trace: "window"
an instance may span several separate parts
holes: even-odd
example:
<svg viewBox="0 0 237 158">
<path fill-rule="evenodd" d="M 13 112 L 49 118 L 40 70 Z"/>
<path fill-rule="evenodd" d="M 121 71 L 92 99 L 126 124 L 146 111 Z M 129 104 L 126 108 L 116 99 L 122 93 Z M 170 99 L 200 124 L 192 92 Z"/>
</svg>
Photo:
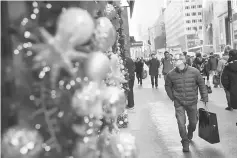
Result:
<svg viewBox="0 0 237 158">
<path fill-rule="evenodd" d="M 187 27 L 186 30 L 191 30 L 191 27 Z"/>
<path fill-rule="evenodd" d="M 185 9 L 189 9 L 189 6 L 186 6 Z"/>
<path fill-rule="evenodd" d="M 199 30 L 202 30 L 202 26 L 199 26 Z"/>
<path fill-rule="evenodd" d="M 202 22 L 202 19 L 197 20 L 200 22 Z"/>
<path fill-rule="evenodd" d="M 196 23 L 198 21 L 196 20 L 192 20 L 192 23 Z"/>
<path fill-rule="evenodd" d="M 193 11 L 192 16 L 195 16 L 196 14 L 196 12 L 194 12 Z"/>
<path fill-rule="evenodd" d="M 189 2 L 189 0 L 185 0 L 185 2 Z"/>
<path fill-rule="evenodd" d="M 185 16 L 190 16 L 190 13 L 186 13 Z"/>
<path fill-rule="evenodd" d="M 190 23 L 190 20 L 186 20 L 186 23 Z"/>
<path fill-rule="evenodd" d="M 198 15 L 202 15 L 202 13 L 200 12 L 198 12 Z"/>
<path fill-rule="evenodd" d="M 191 8 L 194 9 L 197 7 L 194 5 L 192 5 Z"/>
<path fill-rule="evenodd" d="M 202 5 L 199 5 L 196 7 L 201 8 L 202 8 Z"/>
<path fill-rule="evenodd" d="M 197 27 L 193 27 L 192 29 L 196 31 L 197 31 Z"/>
</svg>

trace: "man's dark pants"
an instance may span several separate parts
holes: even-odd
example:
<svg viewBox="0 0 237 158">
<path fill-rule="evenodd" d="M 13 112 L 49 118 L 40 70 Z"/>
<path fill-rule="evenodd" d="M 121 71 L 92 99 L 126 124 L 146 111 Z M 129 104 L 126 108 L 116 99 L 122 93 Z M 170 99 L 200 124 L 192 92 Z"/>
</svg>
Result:
<svg viewBox="0 0 237 158">
<path fill-rule="evenodd" d="M 127 100 L 128 98 L 128 103 L 127 107 L 129 108 L 133 108 L 134 106 L 134 95 L 133 90 L 134 84 L 135 76 L 130 76 L 129 79 L 129 83 L 128 81 L 129 86 L 129 90 Z"/>
<path fill-rule="evenodd" d="M 228 90 L 224 89 L 226 96 L 228 107 L 231 107 L 230 98 L 230 94 Z"/>
<path fill-rule="evenodd" d="M 151 75 L 151 82 L 153 88 L 154 86 L 154 79 L 155 81 L 155 86 L 158 87 L 158 74 L 154 76 Z"/>
<path fill-rule="evenodd" d="M 175 115 L 177 120 L 179 131 L 179 133 L 182 139 L 182 141 L 189 141 L 188 138 L 186 127 L 186 118 L 185 111 L 187 114 L 189 122 L 188 129 L 190 132 L 194 132 L 196 130 L 196 126 L 198 121 L 198 115 L 197 104 L 189 106 L 181 106 L 178 102 L 177 100 L 174 101 L 175 111 Z"/>
<path fill-rule="evenodd" d="M 138 82 L 138 84 L 142 85 L 142 72 L 137 72 L 136 74 Z"/>
</svg>

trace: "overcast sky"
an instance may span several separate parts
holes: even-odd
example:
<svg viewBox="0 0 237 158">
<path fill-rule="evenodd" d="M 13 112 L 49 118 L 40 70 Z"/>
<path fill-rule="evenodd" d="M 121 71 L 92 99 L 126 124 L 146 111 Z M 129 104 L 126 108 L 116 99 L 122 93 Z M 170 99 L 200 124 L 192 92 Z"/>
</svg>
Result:
<svg viewBox="0 0 237 158">
<path fill-rule="evenodd" d="M 142 28 L 143 32 L 148 32 L 148 27 L 151 27 L 155 22 L 158 19 L 160 11 L 160 8 L 163 7 L 164 0 L 135 0 L 135 2 L 132 19 L 130 21 L 130 36 L 133 36 L 138 37 L 139 35 L 138 31 L 139 29 L 139 24 L 141 28 Z"/>
</svg>

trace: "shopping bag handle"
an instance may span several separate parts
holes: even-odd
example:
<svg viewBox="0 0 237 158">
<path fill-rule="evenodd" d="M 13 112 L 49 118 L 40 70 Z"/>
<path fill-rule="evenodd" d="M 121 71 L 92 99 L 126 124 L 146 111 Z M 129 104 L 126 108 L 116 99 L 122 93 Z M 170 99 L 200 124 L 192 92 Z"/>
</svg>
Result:
<svg viewBox="0 0 237 158">
<path fill-rule="evenodd" d="M 209 113 L 209 109 L 207 103 L 208 102 L 204 102 L 205 107 L 206 111 L 208 111 Z"/>
</svg>

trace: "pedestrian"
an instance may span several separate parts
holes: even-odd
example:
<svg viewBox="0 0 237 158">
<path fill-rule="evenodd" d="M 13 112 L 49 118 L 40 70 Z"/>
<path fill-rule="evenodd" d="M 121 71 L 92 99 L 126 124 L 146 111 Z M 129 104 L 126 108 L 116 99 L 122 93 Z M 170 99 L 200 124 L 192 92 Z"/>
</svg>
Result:
<svg viewBox="0 0 237 158">
<path fill-rule="evenodd" d="M 203 55 L 204 62 L 202 64 L 200 68 L 201 71 L 200 71 L 204 79 L 204 83 L 208 86 L 210 87 L 209 79 L 210 65 L 208 61 L 208 57 L 205 53 L 205 55 Z"/>
<path fill-rule="evenodd" d="M 173 62 L 168 51 L 165 51 L 164 54 L 164 58 L 161 59 L 161 62 L 163 66 L 162 73 L 164 76 L 164 81 L 166 79 L 166 75 L 167 75 L 169 71 L 173 69 Z"/>
<path fill-rule="evenodd" d="M 203 60 L 201 53 L 196 53 L 196 57 L 193 62 L 192 65 L 194 67 L 200 71 L 201 73 L 201 67 L 205 60 L 204 58 Z"/>
<path fill-rule="evenodd" d="M 215 57 L 213 52 L 211 52 L 210 55 L 209 61 L 208 61 L 210 65 L 210 69 L 211 73 L 214 78 L 215 80 L 215 78 L 219 80 L 218 77 L 219 77 L 217 73 L 218 59 L 219 58 Z M 219 84 L 219 82 L 214 82 L 214 88 L 217 88 Z"/>
<path fill-rule="evenodd" d="M 136 63 L 136 74 L 138 81 L 138 85 L 139 83 L 142 87 L 142 83 L 143 71 L 144 63 L 142 59 L 138 59 L 138 61 Z"/>
<path fill-rule="evenodd" d="M 125 65 L 128 71 L 129 78 L 128 83 L 129 89 L 127 97 L 128 103 L 127 107 L 129 110 L 133 110 L 134 108 L 134 95 L 133 91 L 135 76 L 135 64 L 134 62 L 130 57 L 126 56 L 126 63 Z"/>
<path fill-rule="evenodd" d="M 186 62 L 190 67 L 192 63 L 190 57 L 191 56 L 188 56 L 186 51 L 184 51 L 183 54 L 184 55 L 186 59 Z"/>
<path fill-rule="evenodd" d="M 204 103 L 208 102 L 208 95 L 207 90 L 200 72 L 195 68 L 192 67 L 185 63 L 186 60 L 184 55 L 180 54 L 180 55 L 175 56 L 174 62 L 175 68 L 168 73 L 166 78 L 165 85 L 165 89 L 169 97 L 174 103 L 175 110 L 175 114 L 177 121 L 180 135 L 182 139 L 183 152 L 189 152 L 189 145 L 190 141 L 193 137 L 193 133 L 195 130 L 198 119 L 197 115 L 198 115 L 197 105 L 198 99 L 198 89 L 200 89 L 200 93 L 203 99 Z M 185 110 L 188 117 L 189 123 L 188 128 L 188 133 L 186 129 L 186 119 Z"/>
<path fill-rule="evenodd" d="M 152 54 L 151 57 L 152 58 L 145 63 L 148 65 L 149 69 L 149 74 L 151 78 L 152 89 L 153 87 L 154 89 L 154 84 L 157 89 L 158 87 L 158 76 L 159 72 L 160 62 L 156 57 L 155 54 Z"/>
<path fill-rule="evenodd" d="M 224 68 L 222 73 L 221 80 L 223 86 L 226 92 L 227 91 L 229 95 L 230 96 L 226 96 L 228 101 L 229 98 L 228 107 L 225 109 L 232 111 L 233 109 L 237 109 L 237 50 L 232 49 L 232 50 L 229 51 L 229 58 L 227 63 Z"/>
</svg>

